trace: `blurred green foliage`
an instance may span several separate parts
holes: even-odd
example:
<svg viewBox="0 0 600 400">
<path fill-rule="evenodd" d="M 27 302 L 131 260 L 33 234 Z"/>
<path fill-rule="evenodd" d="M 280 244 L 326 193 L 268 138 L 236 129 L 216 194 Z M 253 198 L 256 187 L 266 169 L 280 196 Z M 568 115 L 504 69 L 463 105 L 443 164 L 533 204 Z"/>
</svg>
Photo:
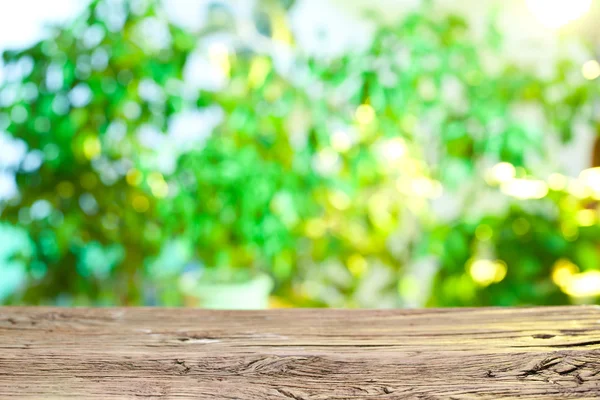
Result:
<svg viewBox="0 0 600 400">
<path fill-rule="evenodd" d="M 212 7 L 209 22 L 201 32 L 189 32 L 171 23 L 155 1 L 111 2 L 96 0 L 80 18 L 29 49 L 3 54 L 8 76 L 1 90 L 0 129 L 27 145 L 27 154 L 15 170 L 20 195 L 0 205 L 6 238 L 23 236 L 19 246 L 4 242 L 0 247 L 0 300 L 8 303 L 109 304 L 183 304 L 178 281 L 187 271 L 205 268 L 228 272 L 265 271 L 276 280 L 276 296 L 292 305 L 386 307 L 412 304 L 411 294 L 429 293 L 426 305 L 474 305 L 562 304 L 572 301 L 582 289 L 568 289 L 564 280 L 582 273 L 565 260 L 583 271 L 598 270 L 597 191 L 577 188 L 578 181 L 552 186 L 549 192 L 520 199 L 485 174 L 487 169 L 501 161 L 517 168 L 510 179 L 534 180 L 540 160 L 550 161 L 557 156 L 544 145 L 547 135 L 569 142 L 576 119 L 595 127 L 593 107 L 598 86 L 580 77 L 580 66 L 567 59 L 552 65 L 549 79 L 499 61 L 491 71 L 486 60 L 501 60 L 502 33 L 491 23 L 484 41 L 473 39 L 464 20 L 456 16 L 437 16 L 426 8 L 393 25 L 380 25 L 370 47 L 332 59 L 311 58 L 296 51 L 286 23 L 287 2 L 262 1 L 254 37 L 244 37 L 226 7 Z M 448 196 L 461 197 L 460 211 L 453 219 L 440 218 L 433 203 L 449 201 Z M 486 193 L 506 207 L 475 212 L 478 197 Z M 543 122 L 530 125 L 514 109 L 534 105 Z M 420 277 L 420 261 L 435 258 L 434 278 Z M 197 75 L 212 74 L 197 86 L 188 81 L 191 67 Z M 569 275 L 555 275 L 555 264 L 562 261 Z"/>
</svg>

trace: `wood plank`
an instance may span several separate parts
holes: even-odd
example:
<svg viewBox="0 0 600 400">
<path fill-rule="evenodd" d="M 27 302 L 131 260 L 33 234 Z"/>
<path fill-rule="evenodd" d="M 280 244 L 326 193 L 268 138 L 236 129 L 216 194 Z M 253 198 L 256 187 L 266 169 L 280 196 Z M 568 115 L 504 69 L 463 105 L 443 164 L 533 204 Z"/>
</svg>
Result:
<svg viewBox="0 0 600 400">
<path fill-rule="evenodd" d="M 0 308 L 0 398 L 49 399 L 55 398 L 102 399 L 157 398 L 172 399 L 399 399 L 600 398 L 600 306 L 510 309 L 344 310 L 308 310 L 228 311 L 146 308 L 78 309 L 12 307 Z"/>
</svg>

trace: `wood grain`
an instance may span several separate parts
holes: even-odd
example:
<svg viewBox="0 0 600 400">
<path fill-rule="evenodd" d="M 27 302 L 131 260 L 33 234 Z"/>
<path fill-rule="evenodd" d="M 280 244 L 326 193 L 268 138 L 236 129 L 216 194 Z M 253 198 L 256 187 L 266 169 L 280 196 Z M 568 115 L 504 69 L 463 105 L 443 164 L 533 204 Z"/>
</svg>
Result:
<svg viewBox="0 0 600 400">
<path fill-rule="evenodd" d="M 531 399 L 600 398 L 600 306 L 511 309 L 346 310 L 215 311 L 187 309 L 129 308 L 107 309 L 0 308 L 0 399 L 135 399 L 273 399 L 290 400 L 335 399 L 490 399 L 527 398 Z"/>
</svg>

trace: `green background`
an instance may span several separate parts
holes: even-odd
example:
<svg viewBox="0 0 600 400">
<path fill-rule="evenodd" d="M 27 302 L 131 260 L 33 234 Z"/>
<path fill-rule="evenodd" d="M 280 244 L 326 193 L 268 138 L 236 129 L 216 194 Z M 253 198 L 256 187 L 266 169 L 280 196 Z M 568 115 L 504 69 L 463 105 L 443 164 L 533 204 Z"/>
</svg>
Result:
<svg viewBox="0 0 600 400">
<path fill-rule="evenodd" d="M 579 63 L 565 57 L 546 67 L 552 72 L 541 77 L 503 59 L 504 35 L 491 15 L 484 38 L 473 38 L 465 18 L 433 12 L 434 1 L 392 23 L 380 23 L 369 47 L 326 59 L 309 56 L 298 50 L 286 20 L 293 1 L 262 1 L 255 12 L 255 38 L 244 37 L 227 7 L 211 7 L 205 29 L 194 33 L 170 23 L 158 2 L 127 2 L 115 12 L 124 17 L 116 26 L 107 1 L 94 1 L 79 18 L 28 49 L 3 53 L 5 67 L 11 71 L 0 90 L 0 129 L 26 150 L 23 160 L 9 169 L 15 174 L 20 195 L 0 202 L 0 301 L 9 304 L 110 305 L 184 305 L 182 280 L 200 271 L 220 282 L 243 282 L 260 272 L 274 278 L 273 306 L 357 307 L 531 305 L 596 302 L 600 291 L 598 204 L 600 175 L 594 168 L 578 177 L 566 178 L 556 166 L 557 151 L 548 148 L 547 140 L 568 144 L 574 137 L 574 120 L 598 131 L 598 80 L 585 80 Z M 223 80 L 211 78 L 215 88 L 196 88 L 184 82 L 185 68 L 192 57 L 203 57 Z M 172 135 L 177 116 L 200 112 L 205 118 L 187 123 L 204 134 L 201 140 Z M 533 105 L 539 114 L 538 123 L 528 123 L 513 110 Z M 493 72 L 484 60 L 496 60 Z M 452 212 L 444 211 L 449 204 L 458 204 Z M 163 32 L 160 41 L 150 31 Z"/>
</svg>

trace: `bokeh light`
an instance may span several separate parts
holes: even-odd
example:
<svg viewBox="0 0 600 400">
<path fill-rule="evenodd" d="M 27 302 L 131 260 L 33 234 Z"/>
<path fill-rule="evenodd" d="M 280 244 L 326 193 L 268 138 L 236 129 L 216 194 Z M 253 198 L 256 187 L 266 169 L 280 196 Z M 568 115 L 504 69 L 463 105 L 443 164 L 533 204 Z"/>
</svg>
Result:
<svg viewBox="0 0 600 400">
<path fill-rule="evenodd" d="M 528 6 L 531 11 L 538 19 L 542 24 L 550 28 L 558 28 L 566 24 L 579 18 L 587 12 L 592 4 L 592 0 L 572 0 L 568 1 L 560 0 L 526 0 Z"/>
<path fill-rule="evenodd" d="M 497 283 L 503 280 L 507 272 L 507 267 L 505 263 L 500 260 L 495 260 L 479 259 L 471 262 L 468 267 L 472 279 L 478 284 L 482 286 L 488 286 L 493 283 Z"/>
<path fill-rule="evenodd" d="M 582 67 L 582 73 L 585 79 L 592 80 L 596 79 L 596 78 L 600 77 L 600 63 L 597 62 L 599 61 L 593 60 L 589 60 L 584 63 Z"/>
</svg>

